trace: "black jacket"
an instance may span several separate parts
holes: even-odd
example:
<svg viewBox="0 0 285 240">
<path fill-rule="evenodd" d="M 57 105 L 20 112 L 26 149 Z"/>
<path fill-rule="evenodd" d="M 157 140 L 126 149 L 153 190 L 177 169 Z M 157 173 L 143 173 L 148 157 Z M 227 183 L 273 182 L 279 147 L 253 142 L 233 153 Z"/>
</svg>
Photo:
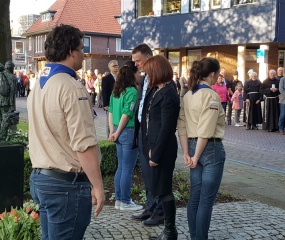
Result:
<svg viewBox="0 0 285 240">
<path fill-rule="evenodd" d="M 112 74 L 111 73 L 106 76 L 102 78 L 102 93 L 103 107 L 109 106 L 110 99 L 111 93 L 112 95 L 113 88 L 115 81 L 115 80 Z"/>
</svg>

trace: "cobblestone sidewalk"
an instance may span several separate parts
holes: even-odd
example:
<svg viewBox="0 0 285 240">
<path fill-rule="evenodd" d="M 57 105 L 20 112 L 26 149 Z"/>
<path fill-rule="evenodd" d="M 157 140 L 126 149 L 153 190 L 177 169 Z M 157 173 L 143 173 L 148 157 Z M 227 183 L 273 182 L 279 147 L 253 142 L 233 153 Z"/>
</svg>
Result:
<svg viewBox="0 0 285 240">
<path fill-rule="evenodd" d="M 251 202 L 243 202 L 223 203 L 215 205 L 214 207 L 209 235 L 209 240 L 270 240 L 285 239 L 285 211 L 278 208 L 268 206 L 268 205 L 249 201 Z M 161 224 L 159 227 L 146 227 L 140 222 L 130 220 L 130 216 L 133 212 L 115 210 L 113 206 L 105 206 L 103 210 L 98 218 L 92 218 L 92 221 L 85 234 L 85 240 L 114 240 L 120 239 L 133 240 L 144 240 L 154 236 L 158 236 L 164 228 Z M 179 234 L 178 240 L 186 240 L 190 239 L 188 229 L 186 212 L 186 208 L 179 208 L 177 211 L 176 223 Z"/>
</svg>

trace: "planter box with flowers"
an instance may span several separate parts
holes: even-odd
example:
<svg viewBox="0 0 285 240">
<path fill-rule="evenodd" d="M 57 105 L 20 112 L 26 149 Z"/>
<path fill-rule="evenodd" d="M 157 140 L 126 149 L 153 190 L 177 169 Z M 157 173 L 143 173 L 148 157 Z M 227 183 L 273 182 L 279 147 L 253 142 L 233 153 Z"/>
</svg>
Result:
<svg viewBox="0 0 285 240">
<path fill-rule="evenodd" d="M 32 200 L 24 204 L 23 208 L 16 209 L 18 208 L 13 209 L 9 212 L 3 212 L 0 216 L 0 240 L 40 240 L 41 236 L 40 221 L 38 211 L 38 206 Z"/>
</svg>

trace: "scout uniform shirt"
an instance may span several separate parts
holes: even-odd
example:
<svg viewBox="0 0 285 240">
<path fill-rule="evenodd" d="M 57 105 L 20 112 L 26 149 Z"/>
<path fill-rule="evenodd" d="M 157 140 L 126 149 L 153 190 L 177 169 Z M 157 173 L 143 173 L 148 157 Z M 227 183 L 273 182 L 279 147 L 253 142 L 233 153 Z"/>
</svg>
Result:
<svg viewBox="0 0 285 240">
<path fill-rule="evenodd" d="M 212 90 L 210 86 L 207 82 L 201 81 L 201 84 L 204 84 L 210 87 L 199 89 L 194 93 L 189 90 L 183 98 L 179 115 L 177 128 L 178 130 L 178 135 L 181 136 L 187 135 L 188 138 L 195 138 L 199 137 L 204 138 L 217 138 L 224 139 L 224 120 L 225 116 L 223 108 L 222 108 L 219 96 L 216 92 Z"/>
<path fill-rule="evenodd" d="M 43 73 L 39 82 L 36 83 L 28 98 L 27 104 L 29 119 L 29 148 L 30 156 L 33 168 L 56 169 L 68 172 L 83 172 L 76 152 L 83 152 L 89 147 L 97 145 L 98 143 L 95 131 L 94 119 L 92 111 L 92 107 L 88 92 L 72 75 L 72 69 L 60 64 L 46 64 L 53 67 L 59 65 L 65 72 L 61 68 L 59 72 L 51 76 L 49 71 Z M 44 74 L 49 77 L 43 85 L 41 81 Z"/>
</svg>

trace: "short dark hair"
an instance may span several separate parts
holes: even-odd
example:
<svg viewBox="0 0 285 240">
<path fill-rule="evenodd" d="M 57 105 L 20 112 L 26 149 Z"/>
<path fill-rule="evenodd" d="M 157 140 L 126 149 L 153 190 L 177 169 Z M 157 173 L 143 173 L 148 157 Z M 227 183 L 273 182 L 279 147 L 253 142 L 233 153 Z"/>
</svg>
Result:
<svg viewBox="0 0 285 240">
<path fill-rule="evenodd" d="M 51 62 L 58 62 L 66 59 L 70 52 L 75 50 L 79 47 L 81 39 L 83 38 L 83 34 L 79 29 L 69 25 L 62 25 L 55 27 L 47 36 L 46 40 L 44 44 L 45 54 L 46 59 Z"/>
<path fill-rule="evenodd" d="M 161 83 L 165 83 L 172 80 L 173 75 L 173 71 L 168 59 L 161 55 L 156 55 L 156 56 L 149 58 L 144 64 L 144 71 L 145 71 L 149 78 L 149 87 L 153 87 L 156 86 Z"/>
<path fill-rule="evenodd" d="M 208 77 L 210 73 L 215 72 L 213 73 L 218 73 L 220 69 L 220 65 L 218 60 L 214 58 L 208 57 L 204 57 L 206 58 L 203 58 L 199 61 L 194 61 L 192 67 L 190 71 L 190 77 L 188 83 L 188 88 L 193 91 L 196 91 L 200 82 L 204 78 Z"/>
<path fill-rule="evenodd" d="M 153 53 L 151 49 L 147 44 L 143 43 L 141 44 L 140 44 L 133 49 L 132 54 L 134 54 L 138 52 L 142 53 L 141 54 L 146 56 L 147 55 L 153 56 Z"/>
</svg>

